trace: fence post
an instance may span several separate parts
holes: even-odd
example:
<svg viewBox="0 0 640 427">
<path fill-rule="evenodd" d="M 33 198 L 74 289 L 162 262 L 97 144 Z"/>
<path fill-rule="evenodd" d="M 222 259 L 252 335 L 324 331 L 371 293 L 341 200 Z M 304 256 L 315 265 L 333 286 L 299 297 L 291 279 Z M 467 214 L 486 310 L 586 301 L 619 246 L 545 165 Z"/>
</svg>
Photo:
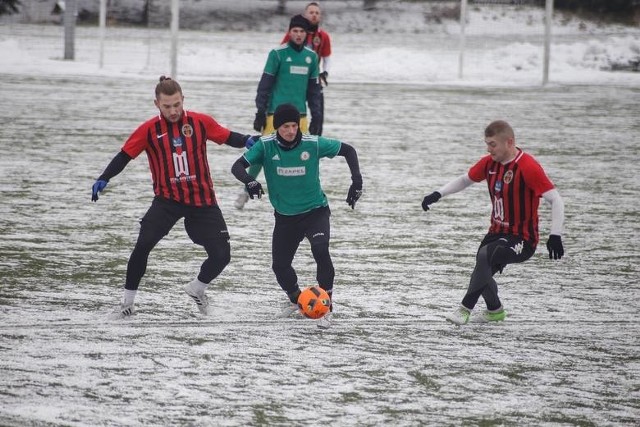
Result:
<svg viewBox="0 0 640 427">
<path fill-rule="evenodd" d="M 458 78 L 463 79 L 464 58 L 465 42 L 465 29 L 466 25 L 467 5 L 467 0 L 461 0 L 460 5 L 460 33 L 459 50 L 458 73 Z"/>
<path fill-rule="evenodd" d="M 99 68 L 103 68 L 104 62 L 104 48 L 106 33 L 106 24 L 107 0 L 100 0 L 99 9 L 99 38 L 100 36 Z"/>
<path fill-rule="evenodd" d="M 547 85 L 549 78 L 550 52 L 551 30 L 552 24 L 554 3 L 553 0 L 546 0 L 545 11 L 545 29 L 544 52 L 543 77 L 542 85 Z"/>
<path fill-rule="evenodd" d="M 178 47 L 177 49 L 179 26 L 179 0 L 172 0 L 171 3 L 171 65 L 171 77 L 175 80 L 177 77 L 177 61 Z"/>
<path fill-rule="evenodd" d="M 64 38 L 65 42 L 64 51 L 64 60 L 75 60 L 75 37 L 76 15 L 76 0 L 66 0 L 64 12 Z"/>
</svg>

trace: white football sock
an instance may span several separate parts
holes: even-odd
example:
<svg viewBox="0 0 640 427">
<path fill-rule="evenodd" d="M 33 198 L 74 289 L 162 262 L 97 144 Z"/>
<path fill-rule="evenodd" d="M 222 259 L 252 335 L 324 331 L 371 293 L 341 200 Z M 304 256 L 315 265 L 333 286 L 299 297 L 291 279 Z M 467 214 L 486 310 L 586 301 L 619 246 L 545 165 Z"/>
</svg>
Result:
<svg viewBox="0 0 640 427">
<path fill-rule="evenodd" d="M 138 290 L 130 290 L 126 289 L 125 288 L 124 293 L 122 300 L 122 304 L 125 306 L 132 305 L 134 302 L 137 291 Z"/>
<path fill-rule="evenodd" d="M 191 284 L 195 290 L 199 293 L 203 292 L 207 289 L 208 285 L 209 284 L 201 282 L 198 278 L 197 278 L 191 282 Z"/>
</svg>

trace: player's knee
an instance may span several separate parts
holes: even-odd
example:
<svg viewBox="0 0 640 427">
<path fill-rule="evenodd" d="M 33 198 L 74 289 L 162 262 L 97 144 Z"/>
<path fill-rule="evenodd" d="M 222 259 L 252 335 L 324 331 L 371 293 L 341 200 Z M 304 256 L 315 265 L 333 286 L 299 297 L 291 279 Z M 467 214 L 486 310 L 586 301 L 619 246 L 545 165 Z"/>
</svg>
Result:
<svg viewBox="0 0 640 427">
<path fill-rule="evenodd" d="M 215 262 L 215 263 L 224 267 L 230 263 L 231 259 L 231 254 L 230 245 L 228 241 L 212 241 L 204 244 L 205 249 L 210 259 Z"/>
<path fill-rule="evenodd" d="M 149 234 L 145 234 L 141 233 L 138 237 L 134 250 L 135 251 L 140 253 L 144 253 L 148 254 L 154 248 L 158 241 L 157 237 Z"/>
<path fill-rule="evenodd" d="M 288 263 L 281 261 L 276 261 L 274 260 L 271 267 L 276 276 L 277 276 L 289 269 L 292 268 L 290 263 Z"/>
<path fill-rule="evenodd" d="M 498 272 L 502 273 L 502 271 L 506 265 L 506 261 L 509 255 L 509 249 L 503 246 L 496 246 L 491 252 L 489 259 L 489 264 L 491 267 L 494 274 Z"/>
<path fill-rule="evenodd" d="M 489 264 L 490 260 L 488 254 L 487 246 L 482 246 L 478 251 L 476 255 L 476 263 L 482 263 Z"/>
<path fill-rule="evenodd" d="M 329 260 L 331 259 L 328 242 L 322 242 L 324 243 L 312 244 L 311 246 L 311 250 L 315 260 L 318 262 Z"/>
</svg>

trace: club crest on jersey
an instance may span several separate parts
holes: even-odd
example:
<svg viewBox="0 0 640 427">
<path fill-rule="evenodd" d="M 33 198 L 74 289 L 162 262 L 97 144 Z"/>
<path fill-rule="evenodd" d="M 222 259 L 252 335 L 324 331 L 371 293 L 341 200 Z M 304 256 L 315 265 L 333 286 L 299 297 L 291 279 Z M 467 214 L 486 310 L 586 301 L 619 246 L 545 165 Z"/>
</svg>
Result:
<svg viewBox="0 0 640 427">
<path fill-rule="evenodd" d="M 510 170 L 506 172 L 503 177 L 503 180 L 505 184 L 509 184 L 513 179 L 513 172 L 514 171 Z"/>
<path fill-rule="evenodd" d="M 193 129 L 191 125 L 189 124 L 184 124 L 182 127 L 182 134 L 186 137 L 191 137 L 193 134 Z"/>
<path fill-rule="evenodd" d="M 309 64 L 311 63 L 311 59 L 310 57 L 306 57 L 305 60 L 306 63 Z"/>
<path fill-rule="evenodd" d="M 305 151 L 303 151 L 300 155 L 300 159 L 303 161 L 309 160 L 310 156 L 309 152 Z"/>
<path fill-rule="evenodd" d="M 499 181 L 499 180 L 495 182 L 494 187 L 495 192 L 500 192 L 502 189 L 502 181 Z"/>
</svg>

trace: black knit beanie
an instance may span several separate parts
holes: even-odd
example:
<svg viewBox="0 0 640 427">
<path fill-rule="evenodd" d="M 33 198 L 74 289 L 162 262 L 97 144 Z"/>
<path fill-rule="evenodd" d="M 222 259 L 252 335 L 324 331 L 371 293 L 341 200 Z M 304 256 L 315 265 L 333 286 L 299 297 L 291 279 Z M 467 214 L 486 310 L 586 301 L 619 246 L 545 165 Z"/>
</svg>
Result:
<svg viewBox="0 0 640 427">
<path fill-rule="evenodd" d="M 290 30 L 295 27 L 300 27 L 307 31 L 311 25 L 307 18 L 306 18 L 302 15 L 299 14 L 294 16 L 290 19 L 289 30 Z"/>
<path fill-rule="evenodd" d="M 274 113 L 273 120 L 273 125 L 276 130 L 285 123 L 290 122 L 296 122 L 299 126 L 300 118 L 300 114 L 296 107 L 292 104 L 286 103 L 287 104 L 282 104 L 277 107 Z"/>
</svg>

